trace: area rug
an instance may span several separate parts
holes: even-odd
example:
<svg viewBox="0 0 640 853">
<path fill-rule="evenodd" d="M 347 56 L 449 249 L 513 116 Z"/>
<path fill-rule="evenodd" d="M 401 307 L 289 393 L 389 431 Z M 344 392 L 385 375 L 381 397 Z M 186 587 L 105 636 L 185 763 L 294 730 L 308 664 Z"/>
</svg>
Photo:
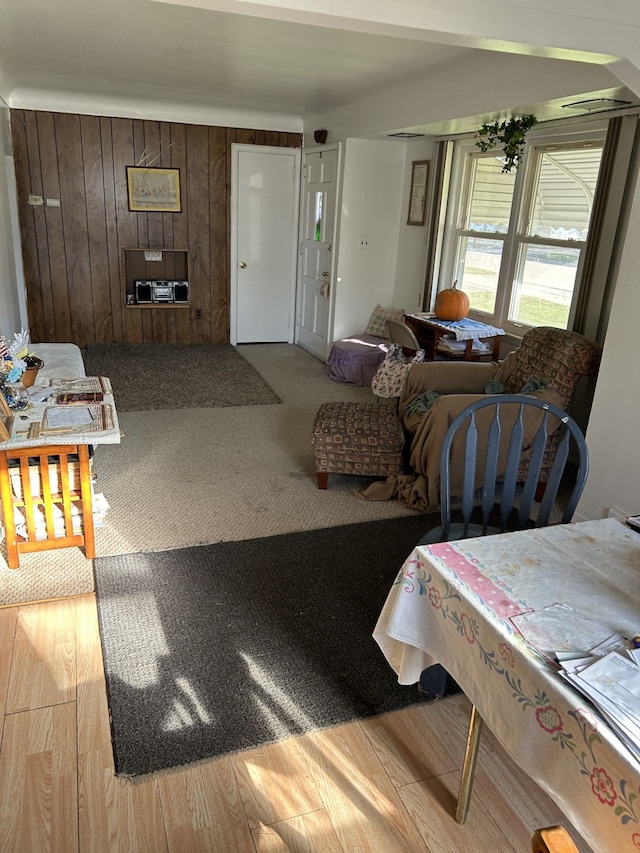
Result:
<svg viewBox="0 0 640 853">
<path fill-rule="evenodd" d="M 439 521 L 435 516 L 418 515 L 254 539 L 166 551 L 97 558 L 94 563 L 99 618 L 111 719 L 116 774 L 136 776 L 274 742 L 283 738 L 406 707 L 426 699 L 415 686 L 401 686 L 372 637 L 376 621 L 400 568 L 421 536 Z"/>
<path fill-rule="evenodd" d="M 90 376 L 107 376 L 111 382 L 118 412 L 166 409 L 222 407 L 278 404 L 280 399 L 258 372 L 232 345 L 171 345 L 115 343 L 111 344 L 89 344 L 83 352 L 86 374 Z"/>
</svg>

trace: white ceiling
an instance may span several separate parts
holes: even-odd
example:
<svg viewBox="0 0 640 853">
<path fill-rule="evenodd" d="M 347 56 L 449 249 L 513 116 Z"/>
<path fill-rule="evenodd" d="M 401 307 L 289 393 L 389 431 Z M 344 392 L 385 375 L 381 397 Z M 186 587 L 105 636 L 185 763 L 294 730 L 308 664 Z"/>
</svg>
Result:
<svg viewBox="0 0 640 853">
<path fill-rule="evenodd" d="M 373 34 L 142 0 L 0 0 L 0 90 L 9 105 L 28 106 L 30 93 L 54 93 L 61 92 L 82 95 L 85 103 L 93 97 L 126 102 L 176 103 L 200 108 L 214 106 L 273 113 L 312 122 L 323 116 L 348 113 L 353 104 L 375 102 L 378 92 L 434 79 L 448 69 L 467 67 L 467 77 L 473 77 L 475 65 L 498 56 L 504 77 L 532 76 L 532 62 L 547 77 L 578 65 L 566 61 L 430 43 L 418 38 Z M 562 116 L 561 103 L 579 99 L 574 84 L 570 97 L 504 104 L 505 108 L 535 112 L 540 119 Z M 468 108 L 453 119 L 443 108 L 423 124 L 409 124 L 417 132 L 439 133 L 464 131 Z M 638 100 L 600 65 L 595 89 L 592 75 L 583 94 Z M 400 115 L 392 125 L 378 128 L 378 135 L 405 129 Z M 468 117 L 468 123 L 492 119 L 495 115 L 479 113 Z M 448 102 L 455 102 L 455 93 L 448 93 Z"/>
</svg>

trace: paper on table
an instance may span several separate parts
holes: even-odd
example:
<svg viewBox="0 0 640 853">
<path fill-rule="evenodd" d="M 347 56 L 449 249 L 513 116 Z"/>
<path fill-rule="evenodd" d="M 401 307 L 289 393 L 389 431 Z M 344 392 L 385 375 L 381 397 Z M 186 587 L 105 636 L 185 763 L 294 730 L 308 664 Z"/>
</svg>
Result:
<svg viewBox="0 0 640 853">
<path fill-rule="evenodd" d="M 566 662 L 559 674 L 575 687 L 595 705 L 605 717 L 635 756 L 640 759 L 640 656 L 637 650 L 628 648 L 628 642 L 622 639 L 617 648 L 600 656 L 596 651 L 590 662 L 585 665 L 576 661 Z"/>
<path fill-rule="evenodd" d="M 612 632 L 609 627 L 583 616 L 578 612 L 564 604 L 556 603 L 545 608 L 511 617 L 511 621 L 529 643 L 540 651 L 546 653 L 561 651 L 587 651 L 611 636 Z"/>
<path fill-rule="evenodd" d="M 75 429 L 79 429 L 87 425 L 91 425 L 94 420 L 92 413 L 88 407 L 51 406 L 45 410 L 45 415 L 43 420 L 45 429 L 67 429 L 71 430 Z"/>
<path fill-rule="evenodd" d="M 640 714 L 640 667 L 626 656 L 613 652 L 602 658 L 580 672 L 580 677 L 613 701 L 629 708 L 636 714 Z"/>
<path fill-rule="evenodd" d="M 53 388 L 46 386 L 40 386 L 34 385 L 26 389 L 26 394 L 31 402 L 36 403 L 44 402 L 53 392 Z"/>
<path fill-rule="evenodd" d="M 444 337 L 438 342 L 438 349 L 442 351 L 449 351 L 455 353 L 461 353 L 465 352 L 467 342 L 463 340 L 457 340 Z M 472 352 L 484 354 L 491 351 L 491 347 L 478 339 L 473 339 Z"/>
</svg>

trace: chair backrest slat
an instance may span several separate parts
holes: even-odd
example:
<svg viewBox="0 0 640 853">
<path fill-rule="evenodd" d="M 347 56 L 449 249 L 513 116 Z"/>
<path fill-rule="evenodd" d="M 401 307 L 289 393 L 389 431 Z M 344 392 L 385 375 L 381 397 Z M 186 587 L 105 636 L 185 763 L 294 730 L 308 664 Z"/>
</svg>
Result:
<svg viewBox="0 0 640 853">
<path fill-rule="evenodd" d="M 466 530 L 470 522 L 471 516 L 473 510 L 477 461 L 478 435 L 474 414 L 471 414 L 465 438 L 464 463 L 461 506 L 465 528 Z"/>
<path fill-rule="evenodd" d="M 505 530 L 516 500 L 517 482 L 518 469 L 523 447 L 524 437 L 523 412 L 522 406 L 519 407 L 518 414 L 509 437 L 509 441 L 500 507 L 500 527 L 501 531 Z M 503 402 L 502 399 L 496 407 L 496 418 L 501 415 Z"/>
<path fill-rule="evenodd" d="M 485 533 L 489 525 L 490 515 L 493 507 L 496 501 L 498 461 L 502 432 L 501 422 L 499 418 L 495 418 L 492 422 L 489 431 L 487 446 L 487 455 L 483 481 L 482 486 L 482 509 L 483 529 Z"/>
<path fill-rule="evenodd" d="M 548 424 L 549 410 L 543 412 L 543 419 L 537 431 L 530 451 L 527 474 L 523 486 L 519 509 L 519 529 L 523 529 L 527 524 L 530 518 L 539 482 L 549 435 Z"/>
</svg>

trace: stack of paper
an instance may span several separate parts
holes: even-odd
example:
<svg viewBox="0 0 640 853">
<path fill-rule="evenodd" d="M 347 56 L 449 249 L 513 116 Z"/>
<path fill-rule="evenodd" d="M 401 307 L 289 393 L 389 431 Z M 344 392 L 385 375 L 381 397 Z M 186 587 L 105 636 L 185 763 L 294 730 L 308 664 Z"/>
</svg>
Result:
<svg viewBox="0 0 640 853">
<path fill-rule="evenodd" d="M 618 635 L 614 635 L 604 642 L 585 653 L 558 652 L 556 657 L 560 665 L 560 675 L 576 688 L 594 704 L 638 760 L 640 760 L 640 649 L 632 647 L 632 643 Z"/>
<path fill-rule="evenodd" d="M 62 406 L 48 406 L 45 411 L 42 423 L 41 433 L 69 432 L 81 432 L 84 428 L 89 428 L 93 425 L 95 418 L 89 406 L 76 407 Z"/>
<path fill-rule="evenodd" d="M 438 350 L 460 355 L 466 351 L 467 340 L 457 340 L 453 337 L 447 336 L 443 336 L 438 343 Z M 483 354 L 491 352 L 491 347 L 478 339 L 473 339 L 472 344 L 472 352 L 475 354 Z"/>
</svg>

